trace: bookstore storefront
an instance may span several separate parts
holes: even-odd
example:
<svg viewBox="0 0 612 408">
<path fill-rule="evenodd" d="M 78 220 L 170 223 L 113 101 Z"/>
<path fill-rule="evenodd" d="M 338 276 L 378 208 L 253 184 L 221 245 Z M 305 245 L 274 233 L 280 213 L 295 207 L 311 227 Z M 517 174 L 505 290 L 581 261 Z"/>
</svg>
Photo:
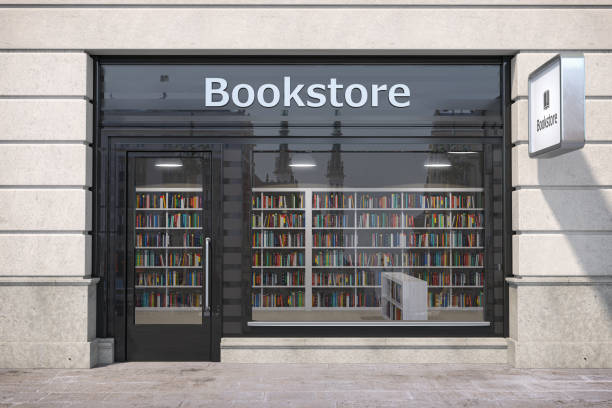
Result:
<svg viewBox="0 0 612 408">
<path fill-rule="evenodd" d="M 508 337 L 506 277 L 510 275 L 509 236 L 508 61 L 501 58 L 447 59 L 397 59 L 245 58 L 241 59 L 147 60 L 99 59 L 97 66 L 96 178 L 94 264 L 101 279 L 98 291 L 98 332 L 115 339 L 115 360 L 220 360 L 222 338 L 307 338 Z"/>
</svg>

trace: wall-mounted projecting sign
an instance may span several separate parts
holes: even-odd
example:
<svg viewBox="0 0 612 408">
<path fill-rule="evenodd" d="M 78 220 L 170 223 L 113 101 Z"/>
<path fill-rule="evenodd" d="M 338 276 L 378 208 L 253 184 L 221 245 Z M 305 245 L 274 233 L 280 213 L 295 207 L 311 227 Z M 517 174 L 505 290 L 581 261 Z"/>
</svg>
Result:
<svg viewBox="0 0 612 408">
<path fill-rule="evenodd" d="M 561 54 L 550 60 L 529 75 L 529 157 L 554 157 L 569 151 L 579 149 L 584 145 L 585 137 L 584 125 L 585 113 L 585 68 L 583 55 L 573 54 Z"/>
</svg>

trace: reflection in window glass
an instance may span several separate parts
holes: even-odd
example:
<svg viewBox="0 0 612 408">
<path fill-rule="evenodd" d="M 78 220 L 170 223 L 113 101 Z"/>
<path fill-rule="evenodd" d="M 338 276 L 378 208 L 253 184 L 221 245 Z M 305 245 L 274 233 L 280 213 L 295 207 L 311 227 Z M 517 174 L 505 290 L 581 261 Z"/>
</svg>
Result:
<svg viewBox="0 0 612 408">
<path fill-rule="evenodd" d="M 201 158 L 169 157 L 135 158 L 130 160 L 133 190 L 131 198 L 132 220 L 131 224 L 133 248 L 134 318 L 135 324 L 202 324 L 203 284 L 203 272 L 204 206 L 202 175 L 203 164 Z"/>
<path fill-rule="evenodd" d="M 386 146 L 356 145 L 302 146 L 283 144 L 272 146 L 258 146 L 252 154 L 251 265 L 251 295 L 252 317 L 255 321 L 429 321 L 480 322 L 485 320 L 486 290 L 490 273 L 486 253 L 485 234 L 489 220 L 485 217 L 489 193 L 485 187 L 485 161 L 491 160 L 485 146 L 428 145 L 407 150 Z"/>
</svg>

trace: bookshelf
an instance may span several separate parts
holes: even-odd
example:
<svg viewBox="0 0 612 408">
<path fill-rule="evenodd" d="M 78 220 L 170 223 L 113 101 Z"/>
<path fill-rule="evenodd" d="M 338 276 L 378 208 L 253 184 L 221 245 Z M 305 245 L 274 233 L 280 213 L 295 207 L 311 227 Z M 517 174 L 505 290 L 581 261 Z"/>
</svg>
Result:
<svg viewBox="0 0 612 408">
<path fill-rule="evenodd" d="M 424 280 L 399 272 L 384 272 L 382 275 L 382 286 L 381 290 L 382 306 L 382 313 L 384 318 L 390 320 L 427 320 L 428 316 L 427 311 L 427 284 Z"/>
<path fill-rule="evenodd" d="M 204 241 L 203 230 L 203 205 L 201 188 L 135 188 L 134 220 L 134 277 L 136 313 L 143 311 L 201 312 L 202 308 L 203 266 L 202 249 Z"/>
<path fill-rule="evenodd" d="M 303 254 L 304 263 L 294 268 L 303 271 L 304 277 L 294 289 L 304 292 L 304 300 L 299 307 L 277 306 L 283 310 L 381 310 L 382 272 L 395 272 L 421 279 L 427 283 L 427 310 L 481 310 L 484 303 L 484 229 L 483 188 L 399 188 L 395 189 L 295 188 L 254 188 L 253 193 L 252 221 L 253 233 L 253 252 L 263 256 L 266 251 L 279 254 L 286 252 Z M 263 248 L 256 238 L 258 233 L 275 233 L 275 224 L 261 225 L 267 214 L 304 215 L 303 224 L 285 223 L 278 230 L 286 233 L 297 232 L 305 240 L 296 246 Z M 263 199 L 282 195 L 304 197 L 299 206 L 276 207 L 273 202 L 262 203 Z M 253 262 L 253 293 L 263 295 L 264 288 L 254 284 L 258 271 L 266 268 Z M 255 310 L 267 310 L 253 301 Z M 278 271 L 291 270 L 288 266 L 280 265 Z M 269 287 L 269 294 L 279 288 Z"/>
<path fill-rule="evenodd" d="M 305 211 L 305 195 L 303 191 L 254 191 L 252 198 L 251 223 L 252 231 L 252 254 L 251 258 L 252 274 L 251 302 L 254 309 L 267 310 L 304 310 L 306 295 L 306 237 L 307 221 Z"/>
</svg>

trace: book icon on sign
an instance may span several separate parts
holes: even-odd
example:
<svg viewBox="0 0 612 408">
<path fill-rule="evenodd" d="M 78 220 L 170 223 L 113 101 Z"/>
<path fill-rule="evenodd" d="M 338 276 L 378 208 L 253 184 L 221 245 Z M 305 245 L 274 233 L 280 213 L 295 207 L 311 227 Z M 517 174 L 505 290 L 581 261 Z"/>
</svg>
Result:
<svg viewBox="0 0 612 408">
<path fill-rule="evenodd" d="M 546 90 L 543 95 L 543 100 L 544 110 L 546 110 L 549 108 L 550 104 L 550 99 L 549 90 Z"/>
</svg>

